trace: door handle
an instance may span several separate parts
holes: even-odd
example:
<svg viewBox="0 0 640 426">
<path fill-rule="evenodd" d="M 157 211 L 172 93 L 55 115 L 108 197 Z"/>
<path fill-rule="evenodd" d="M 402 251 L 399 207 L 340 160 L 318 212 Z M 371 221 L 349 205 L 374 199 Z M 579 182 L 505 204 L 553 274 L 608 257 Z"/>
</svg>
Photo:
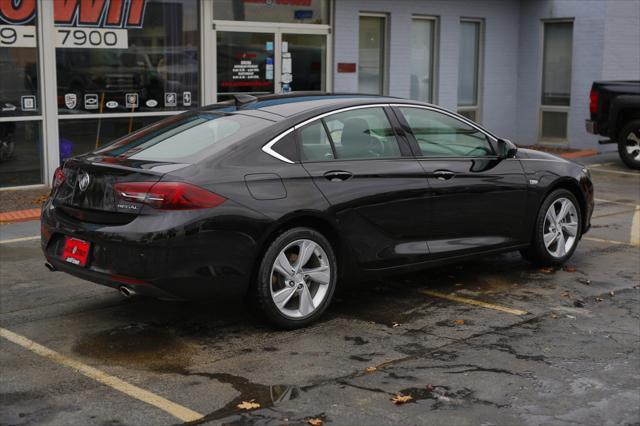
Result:
<svg viewBox="0 0 640 426">
<path fill-rule="evenodd" d="M 324 177 L 329 180 L 334 182 L 341 181 L 345 181 L 351 178 L 354 175 L 350 172 L 346 171 L 329 171 L 324 174 Z"/>
<path fill-rule="evenodd" d="M 433 172 L 433 177 L 438 180 L 443 181 L 452 179 L 455 175 L 455 173 L 448 170 L 437 170 Z"/>
</svg>

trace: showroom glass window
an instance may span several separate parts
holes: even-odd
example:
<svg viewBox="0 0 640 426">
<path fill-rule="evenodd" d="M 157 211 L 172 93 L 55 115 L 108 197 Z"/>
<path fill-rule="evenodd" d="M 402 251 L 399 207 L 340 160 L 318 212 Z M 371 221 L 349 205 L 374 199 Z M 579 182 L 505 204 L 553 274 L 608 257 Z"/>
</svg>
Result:
<svg viewBox="0 0 640 426">
<path fill-rule="evenodd" d="M 200 105 L 199 81 L 200 63 L 199 2 L 191 0 L 145 0 L 80 2 L 55 0 L 56 52 L 57 84 L 61 159 L 94 149 L 141 126 L 162 118 L 161 114 L 193 109 Z M 107 118 L 114 113 L 121 113 L 117 120 Z"/>
<path fill-rule="evenodd" d="M 429 102 L 433 102 L 434 82 L 434 63 L 435 33 L 436 21 L 434 18 L 416 17 L 412 19 L 411 28 L 411 63 L 410 86 L 410 98 L 418 101 Z"/>
<path fill-rule="evenodd" d="M 460 41 L 458 71 L 458 112 L 462 115 L 474 121 L 479 122 L 480 99 L 480 85 L 482 42 L 482 22 L 477 20 L 462 20 L 460 23 Z"/>
<path fill-rule="evenodd" d="M 35 1 L 18 3 L 4 1 L 0 3 L 0 187 L 11 187 L 43 183 L 42 167 L 43 157 L 41 105 L 38 68 L 37 5 Z"/>
<path fill-rule="evenodd" d="M 544 23 L 544 34 L 542 80 L 540 138 L 544 140 L 559 141 L 567 141 L 567 124 L 571 95 L 573 22 L 567 21 L 551 21 Z"/>
</svg>

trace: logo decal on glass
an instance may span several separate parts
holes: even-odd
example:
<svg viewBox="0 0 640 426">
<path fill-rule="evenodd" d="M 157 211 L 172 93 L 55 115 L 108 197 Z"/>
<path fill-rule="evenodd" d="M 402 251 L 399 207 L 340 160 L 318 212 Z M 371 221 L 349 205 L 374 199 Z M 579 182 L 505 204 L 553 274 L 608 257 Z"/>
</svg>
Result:
<svg viewBox="0 0 640 426">
<path fill-rule="evenodd" d="M 36 110 L 36 97 L 32 95 L 28 96 L 21 96 L 21 107 L 22 111 L 32 111 Z"/>
<path fill-rule="evenodd" d="M 176 93 L 172 92 L 165 92 L 164 101 L 165 107 L 176 107 L 177 105 L 177 97 Z"/>
<path fill-rule="evenodd" d="M 69 93 L 65 94 L 65 106 L 69 109 L 75 109 L 77 105 L 77 95 L 74 93 Z"/>
<path fill-rule="evenodd" d="M 138 108 L 139 106 L 139 101 L 138 94 L 136 93 L 127 93 L 125 96 L 126 100 L 125 107 L 129 109 Z"/>
<path fill-rule="evenodd" d="M 183 92 L 183 105 L 186 106 L 191 106 L 192 100 L 192 96 L 190 91 L 187 91 Z"/>
<path fill-rule="evenodd" d="M 84 192 L 88 187 L 90 183 L 90 176 L 87 172 L 83 172 L 79 174 L 78 181 L 80 191 Z"/>
<path fill-rule="evenodd" d="M 118 107 L 119 103 L 116 101 L 110 101 L 106 103 L 106 107 L 110 109 L 113 109 Z"/>
<path fill-rule="evenodd" d="M 84 105 L 85 109 L 89 110 L 98 109 L 98 95 L 96 94 L 85 94 L 84 97 Z"/>
<path fill-rule="evenodd" d="M 154 108 L 158 105 L 158 101 L 157 101 L 154 99 L 150 99 L 145 102 L 145 105 L 150 108 Z"/>
</svg>

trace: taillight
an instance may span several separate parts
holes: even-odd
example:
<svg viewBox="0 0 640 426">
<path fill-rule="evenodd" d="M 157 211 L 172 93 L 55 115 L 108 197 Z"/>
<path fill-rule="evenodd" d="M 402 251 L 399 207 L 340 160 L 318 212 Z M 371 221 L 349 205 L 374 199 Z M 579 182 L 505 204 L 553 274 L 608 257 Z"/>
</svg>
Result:
<svg viewBox="0 0 640 426">
<path fill-rule="evenodd" d="M 218 206 L 224 202 L 225 198 L 197 186 L 186 183 L 178 182 L 125 182 L 115 184 L 114 189 L 118 198 L 122 200 L 134 203 L 140 203 L 151 206 L 156 209 L 169 210 L 181 210 L 211 208 Z"/>
<path fill-rule="evenodd" d="M 595 90 L 591 90 L 590 93 L 589 100 L 590 98 L 589 107 L 589 112 L 593 114 L 594 114 L 598 111 L 599 92 Z"/>
<path fill-rule="evenodd" d="M 65 180 L 65 176 L 60 166 L 55 170 L 52 183 L 52 189 L 55 189 L 54 190 L 58 188 L 63 184 Z"/>
</svg>

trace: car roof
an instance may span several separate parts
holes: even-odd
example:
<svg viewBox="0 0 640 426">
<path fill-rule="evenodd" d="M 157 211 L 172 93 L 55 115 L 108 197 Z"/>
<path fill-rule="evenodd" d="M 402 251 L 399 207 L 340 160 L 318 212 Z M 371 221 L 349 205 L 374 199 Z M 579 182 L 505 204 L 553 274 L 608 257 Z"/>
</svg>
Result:
<svg viewBox="0 0 640 426">
<path fill-rule="evenodd" d="M 267 118 L 264 113 L 268 114 L 269 119 L 276 121 L 292 118 L 298 115 L 306 115 L 312 111 L 318 112 L 358 105 L 386 103 L 401 103 L 426 105 L 427 104 L 394 97 L 362 94 L 306 93 L 302 92 L 283 95 L 269 95 L 253 97 L 249 96 L 219 103 L 203 107 L 203 111 L 236 112 L 241 113 L 259 112 L 263 118 Z"/>
</svg>

